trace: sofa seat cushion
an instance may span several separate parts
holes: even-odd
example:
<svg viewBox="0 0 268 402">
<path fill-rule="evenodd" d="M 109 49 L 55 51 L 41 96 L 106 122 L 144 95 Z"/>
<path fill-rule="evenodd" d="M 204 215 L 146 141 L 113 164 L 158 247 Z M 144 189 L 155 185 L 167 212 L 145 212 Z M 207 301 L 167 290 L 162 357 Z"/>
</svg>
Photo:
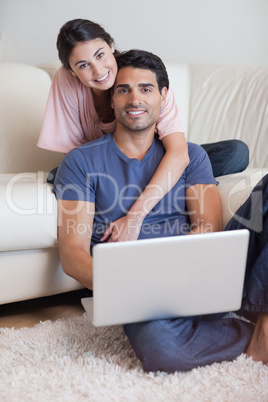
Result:
<svg viewBox="0 0 268 402">
<path fill-rule="evenodd" d="M 57 206 L 55 197 L 52 191 L 52 186 L 46 183 L 46 179 L 47 173 L 43 172 L 34 173 L 0 174 L 0 202 L 1 220 L 0 243 L 0 251 L 5 251 L 33 249 L 57 247 Z"/>
<path fill-rule="evenodd" d="M 244 171 L 244 172 L 218 177 L 217 180 L 219 182 L 219 186 L 218 186 L 221 198 L 223 213 L 223 224 L 225 228 L 225 226 L 233 216 L 240 206 L 246 201 L 255 185 L 259 182 L 264 175 L 268 174 L 268 168 L 265 169 L 249 168 Z"/>
</svg>

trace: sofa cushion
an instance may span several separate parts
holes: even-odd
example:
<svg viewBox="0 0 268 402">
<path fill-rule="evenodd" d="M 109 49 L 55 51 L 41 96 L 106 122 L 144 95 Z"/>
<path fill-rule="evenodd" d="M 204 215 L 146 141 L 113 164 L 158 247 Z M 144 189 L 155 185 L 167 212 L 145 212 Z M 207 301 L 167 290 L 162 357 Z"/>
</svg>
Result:
<svg viewBox="0 0 268 402">
<path fill-rule="evenodd" d="M 259 169 L 247 168 L 244 172 L 218 177 L 219 186 L 218 186 L 221 198 L 223 213 L 223 224 L 225 228 L 225 226 L 233 216 L 240 206 L 246 201 L 255 185 L 259 182 L 264 175 L 268 174 L 268 169 Z"/>
<path fill-rule="evenodd" d="M 223 66 L 197 65 L 190 66 L 191 89 L 190 102 L 189 133 L 188 140 L 200 144 L 232 139 L 243 140 L 248 146 L 250 150 L 250 167 L 254 167 L 259 168 L 268 167 L 268 156 L 266 144 L 267 140 L 268 124 L 268 67 Z"/>
<path fill-rule="evenodd" d="M 20 250 L 57 247 L 57 204 L 51 185 L 46 184 L 46 173 L 42 172 L 37 173 L 24 173 L 13 175 L 6 175 L 0 174 L 0 202 L 1 220 L 0 243 L 0 251 Z"/>
<path fill-rule="evenodd" d="M 59 164 L 63 155 L 37 148 L 37 143 L 39 136 L 48 96 L 51 84 L 51 80 L 48 74 L 44 71 L 34 66 L 18 63 L 0 62 L 0 159 L 0 173 L 35 172 L 39 170 L 50 170 Z"/>
<path fill-rule="evenodd" d="M 83 288 L 83 286 L 63 272 L 60 262 L 58 251 L 55 247 L 50 249 L 34 250 L 8 251 L 0 253 L 0 285 L 1 289 L 0 296 L 0 305 L 6 303 L 46 296 L 75 290 Z"/>
</svg>

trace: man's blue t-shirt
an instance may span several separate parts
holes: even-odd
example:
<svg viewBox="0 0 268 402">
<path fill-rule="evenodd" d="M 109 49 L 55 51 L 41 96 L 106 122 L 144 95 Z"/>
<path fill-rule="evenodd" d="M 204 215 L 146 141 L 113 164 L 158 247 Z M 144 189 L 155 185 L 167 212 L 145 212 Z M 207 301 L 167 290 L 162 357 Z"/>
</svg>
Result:
<svg viewBox="0 0 268 402">
<path fill-rule="evenodd" d="M 115 144 L 112 132 L 102 138 L 92 141 L 69 152 L 64 158 L 59 167 L 54 185 L 54 189 L 57 199 L 87 201 L 95 204 L 95 212 L 91 244 L 93 246 L 98 243 L 111 222 L 115 221 L 126 214 L 149 182 L 166 152 L 159 138 L 155 137 L 152 146 L 142 160 L 128 158 Z M 140 232 L 139 239 L 180 235 L 188 233 L 190 229 L 190 223 L 186 208 L 185 191 L 188 187 L 198 184 L 204 184 L 217 183 L 213 175 L 211 165 L 206 152 L 198 145 L 188 143 L 190 162 L 178 182 L 173 188 L 153 209 L 145 218 Z M 157 190 L 161 195 L 161 188 Z"/>
</svg>

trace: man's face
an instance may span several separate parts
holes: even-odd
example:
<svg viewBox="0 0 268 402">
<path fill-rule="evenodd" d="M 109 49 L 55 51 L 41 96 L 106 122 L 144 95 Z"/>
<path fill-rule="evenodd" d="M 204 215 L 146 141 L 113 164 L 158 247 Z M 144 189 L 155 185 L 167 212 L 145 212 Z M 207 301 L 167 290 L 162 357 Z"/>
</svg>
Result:
<svg viewBox="0 0 268 402">
<path fill-rule="evenodd" d="M 161 94 L 159 91 L 155 73 L 149 70 L 137 68 L 127 67 L 119 70 L 114 86 L 114 92 L 112 98 L 112 106 L 114 109 L 117 122 L 130 131 L 141 132 L 153 126 L 157 121 L 159 117 L 161 107 L 164 106 L 167 92 L 167 88 L 163 88 Z"/>
</svg>

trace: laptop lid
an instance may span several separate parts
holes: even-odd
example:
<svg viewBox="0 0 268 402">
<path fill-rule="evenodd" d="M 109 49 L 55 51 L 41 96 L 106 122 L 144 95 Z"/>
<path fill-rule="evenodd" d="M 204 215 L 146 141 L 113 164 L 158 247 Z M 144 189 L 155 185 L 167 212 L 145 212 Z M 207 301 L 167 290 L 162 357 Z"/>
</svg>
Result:
<svg viewBox="0 0 268 402">
<path fill-rule="evenodd" d="M 249 230 L 238 230 L 196 235 L 191 235 L 113 243 L 98 244 L 93 249 L 93 287 L 94 297 L 81 299 L 85 309 L 90 315 L 95 326 L 122 324 L 143 321 L 231 311 L 238 310 L 241 306 L 249 237 Z"/>
</svg>

